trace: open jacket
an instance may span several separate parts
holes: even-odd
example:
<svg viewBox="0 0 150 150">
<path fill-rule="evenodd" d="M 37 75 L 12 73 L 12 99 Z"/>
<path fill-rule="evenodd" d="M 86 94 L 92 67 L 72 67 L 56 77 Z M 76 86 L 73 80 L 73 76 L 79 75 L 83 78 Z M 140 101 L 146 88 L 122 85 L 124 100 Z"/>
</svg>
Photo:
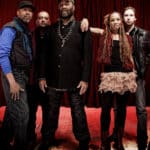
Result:
<svg viewBox="0 0 150 150">
<path fill-rule="evenodd" d="M 149 32 L 138 27 L 135 27 L 130 33 L 130 34 L 132 38 L 133 44 L 133 58 L 135 63 L 135 67 L 137 71 L 138 77 L 143 78 L 145 74 L 146 70 L 146 64 L 149 64 L 150 62 L 150 34 Z"/>
</svg>

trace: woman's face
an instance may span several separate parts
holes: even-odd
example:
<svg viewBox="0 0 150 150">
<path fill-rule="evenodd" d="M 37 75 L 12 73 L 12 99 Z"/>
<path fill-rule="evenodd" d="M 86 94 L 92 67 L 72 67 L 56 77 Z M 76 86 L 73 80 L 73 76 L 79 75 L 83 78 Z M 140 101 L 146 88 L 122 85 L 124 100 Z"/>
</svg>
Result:
<svg viewBox="0 0 150 150">
<path fill-rule="evenodd" d="M 119 29 L 122 23 L 122 20 L 120 14 L 116 12 L 115 12 L 111 14 L 110 17 L 110 30 L 113 32 L 117 32 Z"/>
</svg>

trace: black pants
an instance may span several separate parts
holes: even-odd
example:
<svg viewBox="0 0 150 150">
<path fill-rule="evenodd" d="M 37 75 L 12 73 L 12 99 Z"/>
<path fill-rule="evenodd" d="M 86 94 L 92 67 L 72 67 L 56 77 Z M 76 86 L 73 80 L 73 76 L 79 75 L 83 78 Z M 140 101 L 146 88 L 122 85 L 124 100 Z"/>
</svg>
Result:
<svg viewBox="0 0 150 150">
<path fill-rule="evenodd" d="M 117 127 L 122 128 L 124 128 L 126 113 L 126 106 L 128 98 L 128 93 L 123 94 L 125 95 L 120 95 L 116 93 L 108 92 L 103 94 L 102 93 L 101 102 L 102 111 L 101 114 L 101 130 L 102 132 L 109 131 L 111 116 L 110 112 L 114 102 L 115 99 L 116 103 L 115 101 L 116 104 L 117 110 L 116 116 L 117 115 L 115 118 L 116 127 L 119 128 Z"/>
<path fill-rule="evenodd" d="M 145 89 L 144 80 L 140 79 L 137 79 L 137 90 L 135 94 L 136 98 L 135 102 L 136 106 L 137 122 L 138 122 L 137 125 L 137 140 L 138 146 L 141 150 L 142 146 L 144 148 L 146 148 L 148 136 L 147 135 L 147 117 L 146 104 L 146 100 Z"/>
<path fill-rule="evenodd" d="M 75 136 L 78 141 L 88 141 L 90 140 L 90 136 L 87 124 L 86 115 L 85 113 L 83 99 L 82 101 L 80 94 L 79 96 L 79 91 L 75 89 L 76 90 L 72 90 L 68 91 L 69 100 L 70 102 L 72 119 L 73 127 L 73 131 Z M 58 121 L 59 113 L 61 102 L 61 97 L 63 96 L 64 92 L 60 91 L 52 90 L 54 89 L 49 89 L 48 93 L 49 99 L 49 108 L 50 106 L 48 117 L 49 115 L 49 119 L 47 119 L 47 124 L 46 122 L 42 129 L 43 135 L 43 140 L 49 140 L 54 138 L 56 129 L 58 128 Z"/>
<path fill-rule="evenodd" d="M 146 104 L 146 100 L 145 89 L 144 80 L 139 78 L 137 80 L 137 89 L 135 95 L 136 98 L 135 99 L 136 110 L 137 118 L 137 140 L 138 148 L 139 150 L 141 149 L 145 149 L 147 146 L 147 138 L 148 140 L 147 131 L 147 117 Z M 118 128 L 117 126 L 118 122 L 118 118 L 117 118 L 120 113 L 119 108 L 116 104 L 114 107 L 115 117 L 115 125 L 114 129 L 113 133 L 114 131 L 114 136 L 116 136 L 116 131 Z"/>
<path fill-rule="evenodd" d="M 29 138 L 27 138 L 30 143 L 31 140 L 31 142 L 36 140 L 36 135 L 35 131 L 36 125 L 36 114 L 38 106 L 40 105 L 42 109 L 42 126 L 41 130 L 42 129 L 46 122 L 48 115 L 47 115 L 49 111 L 48 99 L 48 95 L 42 92 L 39 88 L 37 84 L 33 84 L 35 85 L 28 85 L 27 88 L 28 96 L 29 112 L 29 121 L 28 125 L 27 136 Z"/>
</svg>

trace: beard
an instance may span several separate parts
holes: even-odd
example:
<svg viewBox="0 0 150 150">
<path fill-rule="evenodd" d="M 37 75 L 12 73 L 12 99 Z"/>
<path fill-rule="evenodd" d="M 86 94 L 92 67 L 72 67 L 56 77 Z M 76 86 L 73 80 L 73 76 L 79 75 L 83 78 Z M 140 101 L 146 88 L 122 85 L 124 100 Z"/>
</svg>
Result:
<svg viewBox="0 0 150 150">
<path fill-rule="evenodd" d="M 29 16 L 22 16 L 21 18 L 24 23 L 29 23 L 30 22 L 32 18 Z"/>
<path fill-rule="evenodd" d="M 68 19 L 72 17 L 74 13 L 75 12 L 71 9 L 69 10 L 60 10 L 59 15 L 60 13 L 60 18 L 63 19 Z"/>
</svg>

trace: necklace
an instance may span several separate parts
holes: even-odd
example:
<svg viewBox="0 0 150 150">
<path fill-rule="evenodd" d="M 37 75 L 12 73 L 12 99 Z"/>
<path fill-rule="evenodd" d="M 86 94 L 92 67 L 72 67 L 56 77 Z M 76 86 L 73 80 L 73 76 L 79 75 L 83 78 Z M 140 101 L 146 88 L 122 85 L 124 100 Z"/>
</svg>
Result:
<svg viewBox="0 0 150 150">
<path fill-rule="evenodd" d="M 58 30 L 57 31 L 58 35 L 61 40 L 62 44 L 61 42 L 61 47 L 65 47 L 64 46 L 66 42 L 69 38 L 69 37 L 72 33 L 72 30 L 75 23 L 75 21 L 73 21 L 67 34 L 64 36 L 61 34 L 61 27 L 60 22 L 59 20 Z"/>
</svg>

